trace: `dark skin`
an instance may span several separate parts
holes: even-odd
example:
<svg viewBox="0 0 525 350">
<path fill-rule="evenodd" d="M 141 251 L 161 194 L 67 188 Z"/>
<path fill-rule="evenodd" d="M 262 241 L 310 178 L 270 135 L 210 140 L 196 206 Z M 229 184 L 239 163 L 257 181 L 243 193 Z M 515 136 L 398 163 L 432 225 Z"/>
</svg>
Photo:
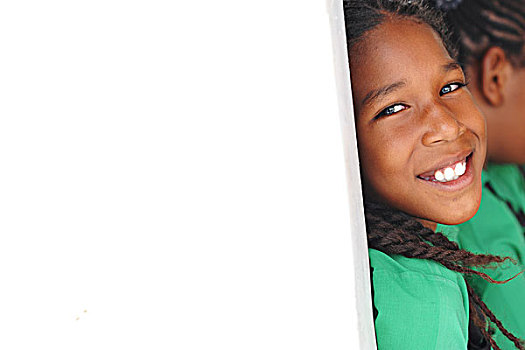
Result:
<svg viewBox="0 0 525 350">
<path fill-rule="evenodd" d="M 487 124 L 488 148 L 487 159 L 497 163 L 510 163 L 525 164 L 525 68 L 513 65 L 503 50 L 498 47 L 491 47 L 485 53 L 481 59 L 467 66 L 466 72 L 471 82 L 469 87 L 476 102 L 486 118 Z"/>
<path fill-rule="evenodd" d="M 384 203 L 411 215 L 431 229 L 435 229 L 436 223 L 457 224 L 470 219 L 478 209 L 481 196 L 481 173 L 486 151 L 485 122 L 470 93 L 464 86 L 465 78 L 459 65 L 450 58 L 439 37 L 428 25 L 405 19 L 388 19 L 368 33 L 360 43 L 351 49 L 350 60 L 357 134 L 365 196 L 369 199 Z M 458 180 L 445 184 L 423 180 L 420 175 L 462 159 L 468 161 L 467 173 Z"/>
</svg>

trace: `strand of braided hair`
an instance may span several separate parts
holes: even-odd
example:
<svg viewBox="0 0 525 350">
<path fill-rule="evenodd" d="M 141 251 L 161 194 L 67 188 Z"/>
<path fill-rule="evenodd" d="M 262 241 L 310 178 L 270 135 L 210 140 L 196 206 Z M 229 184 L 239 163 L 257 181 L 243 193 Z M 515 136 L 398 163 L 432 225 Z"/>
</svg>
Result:
<svg viewBox="0 0 525 350">
<path fill-rule="evenodd" d="M 458 61 L 464 65 L 469 65 L 474 61 L 479 61 L 489 47 L 497 46 L 501 48 L 515 67 L 525 67 L 525 2 L 521 0 L 462 0 L 454 9 L 445 10 L 445 19 L 449 26 L 453 28 L 452 40 L 457 46 L 459 52 Z"/>
<path fill-rule="evenodd" d="M 406 214 L 381 204 L 365 202 L 365 214 L 367 226 L 368 247 L 384 252 L 390 255 L 400 255 L 410 258 L 433 260 L 454 271 L 467 275 L 477 275 L 493 283 L 504 283 L 517 276 L 505 281 L 496 281 L 486 274 L 472 269 L 478 267 L 494 267 L 494 265 L 512 259 L 493 255 L 475 254 L 462 249 L 455 243 L 442 234 L 425 227 L 419 222 Z M 479 328 L 494 350 L 500 350 L 487 328 L 487 320 L 491 321 L 502 333 L 506 337 L 513 342 L 517 349 L 525 349 L 520 339 L 507 330 L 498 318 L 494 315 L 469 284 L 466 280 L 471 321 Z"/>
</svg>

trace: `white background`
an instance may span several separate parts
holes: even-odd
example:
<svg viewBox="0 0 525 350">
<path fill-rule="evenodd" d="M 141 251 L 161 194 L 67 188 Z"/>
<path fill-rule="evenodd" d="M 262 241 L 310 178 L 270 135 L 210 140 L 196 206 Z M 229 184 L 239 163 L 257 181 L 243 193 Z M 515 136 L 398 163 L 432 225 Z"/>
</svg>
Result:
<svg viewBox="0 0 525 350">
<path fill-rule="evenodd" d="M 329 22 L 325 1 L 234 1 L 89 1 L 4 1 L 0 7 L 0 349 L 354 349 L 358 347 L 350 219 Z"/>
</svg>

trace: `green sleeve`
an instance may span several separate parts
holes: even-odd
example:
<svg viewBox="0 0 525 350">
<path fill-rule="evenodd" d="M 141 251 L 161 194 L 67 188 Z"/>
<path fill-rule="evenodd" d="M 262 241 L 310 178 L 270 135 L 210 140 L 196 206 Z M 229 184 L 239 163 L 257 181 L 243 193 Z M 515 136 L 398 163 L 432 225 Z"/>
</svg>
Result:
<svg viewBox="0 0 525 350">
<path fill-rule="evenodd" d="M 377 310 L 377 316 L 375 320 L 376 334 L 379 350 L 402 350 L 466 349 L 468 340 L 468 296 L 463 278 L 459 275 L 434 262 L 398 257 L 392 258 L 378 251 L 370 250 L 371 265 L 373 270 L 372 281 L 374 293 L 374 305 Z"/>
</svg>

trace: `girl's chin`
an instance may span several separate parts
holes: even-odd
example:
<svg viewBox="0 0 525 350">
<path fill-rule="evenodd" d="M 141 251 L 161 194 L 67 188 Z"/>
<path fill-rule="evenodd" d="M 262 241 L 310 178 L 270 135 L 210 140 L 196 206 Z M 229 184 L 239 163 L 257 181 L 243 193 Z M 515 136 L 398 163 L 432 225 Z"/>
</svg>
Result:
<svg viewBox="0 0 525 350">
<path fill-rule="evenodd" d="M 452 225 L 456 225 L 461 224 L 471 219 L 476 213 L 479 207 L 480 201 L 473 200 L 475 201 L 468 201 L 468 203 L 463 205 L 458 205 L 453 208 L 448 209 L 446 212 L 443 212 L 443 208 L 439 208 L 439 212 L 435 216 L 431 213 L 427 211 L 427 215 L 420 215 L 422 216 L 415 215 L 414 218 L 422 224 L 422 225 L 435 231 L 437 224 Z"/>
<path fill-rule="evenodd" d="M 425 216 L 419 216 L 418 219 L 424 226 L 429 227 L 429 225 L 424 223 L 424 221 L 434 224 L 434 230 L 437 224 L 452 225 L 456 225 L 464 223 L 474 217 L 478 210 L 481 202 L 481 186 L 479 185 L 478 189 L 456 202 L 451 202 L 449 201 L 447 206 L 443 205 L 438 208 L 433 207 Z"/>
<path fill-rule="evenodd" d="M 446 225 L 458 225 L 463 223 L 471 219 L 476 213 L 480 205 L 476 205 L 468 210 L 464 210 L 464 207 L 461 211 L 461 215 L 448 215 L 444 217 L 440 217 L 436 222 Z M 456 213 L 459 213 L 460 211 L 456 211 Z"/>
</svg>

